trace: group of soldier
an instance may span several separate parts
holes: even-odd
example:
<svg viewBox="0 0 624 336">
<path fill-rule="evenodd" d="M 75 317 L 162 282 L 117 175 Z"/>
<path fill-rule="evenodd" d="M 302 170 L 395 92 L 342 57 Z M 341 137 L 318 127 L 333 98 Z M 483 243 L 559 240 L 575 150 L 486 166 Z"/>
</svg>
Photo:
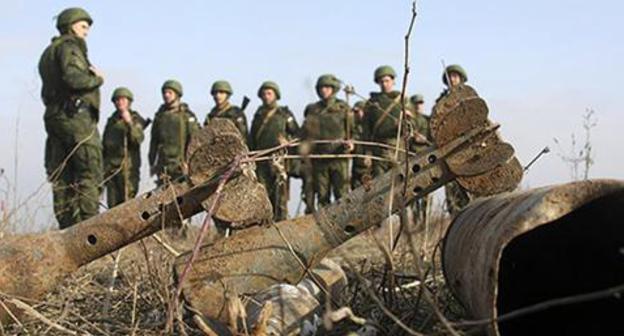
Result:
<svg viewBox="0 0 624 336">
<path fill-rule="evenodd" d="M 273 206 L 275 221 L 286 219 L 290 177 L 302 178 L 302 196 L 308 213 L 344 196 L 348 191 L 391 169 L 396 148 L 419 152 L 430 144 L 428 118 L 424 113 L 424 99 L 420 94 L 401 100 L 402 94 L 395 89 L 396 72 L 389 66 L 381 66 L 374 71 L 374 80 L 381 90 L 371 94 L 369 99 L 357 102 L 353 107 L 337 97 L 342 82 L 331 73 L 318 77 L 316 88 L 319 100 L 305 107 L 303 124 L 299 124 L 288 107 L 279 104 L 282 93 L 277 83 L 270 81 L 263 82 L 257 93 L 263 104 L 255 112 L 249 131 L 244 110 L 229 101 L 233 91 L 230 83 L 222 80 L 215 82 L 210 91 L 216 105 L 205 118 L 203 127 L 218 117 L 232 120 L 251 151 L 284 146 L 297 160 L 276 159 L 257 162 L 256 175 L 267 191 Z M 144 132 L 151 122 L 132 108 L 134 94 L 124 86 L 115 89 L 111 98 L 116 110 L 108 119 L 101 140 L 97 128 L 100 111 L 100 88 L 104 81 L 103 74 L 89 63 L 85 39 L 94 20 L 82 8 L 68 8 L 57 16 L 57 28 L 61 35 L 54 38 L 41 57 L 39 69 L 42 80 L 42 96 L 46 109 L 44 118 L 47 135 L 45 157 L 46 172 L 53 187 L 54 210 L 61 229 L 98 214 L 100 193 L 106 187 L 108 207 L 112 207 L 134 197 L 138 191 L 141 161 L 140 146 L 144 139 Z M 148 156 L 151 174 L 156 176 L 157 185 L 163 185 L 184 175 L 187 171 L 185 153 L 192 135 L 201 128 L 198 118 L 182 100 L 184 91 L 181 83 L 175 80 L 166 80 L 161 89 L 163 103 L 154 116 Z M 453 65 L 446 69 L 443 80 L 447 87 L 461 85 L 468 79 L 461 66 Z M 453 211 L 469 201 L 468 195 L 450 185 L 446 192 Z M 405 142 L 397 137 L 399 125 L 409 125 L 409 141 Z M 302 141 L 298 147 L 288 147 L 295 139 Z"/>
</svg>

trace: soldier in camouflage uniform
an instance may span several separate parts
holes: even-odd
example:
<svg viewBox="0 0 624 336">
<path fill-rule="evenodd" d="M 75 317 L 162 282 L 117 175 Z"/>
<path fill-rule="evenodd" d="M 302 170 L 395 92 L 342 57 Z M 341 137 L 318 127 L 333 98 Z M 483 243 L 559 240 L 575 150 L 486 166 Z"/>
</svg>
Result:
<svg viewBox="0 0 624 336">
<path fill-rule="evenodd" d="M 180 100 L 183 95 L 182 85 L 178 81 L 172 80 L 168 80 L 163 85 L 161 89 L 164 102 L 156 113 L 151 132 L 151 136 L 149 156 L 150 171 L 152 175 L 157 175 L 157 184 L 162 185 L 167 179 L 171 180 L 176 179 L 187 173 L 186 152 L 192 134 L 199 130 L 199 126 L 195 114 L 191 111 L 186 103 L 182 103 Z"/>
<path fill-rule="evenodd" d="M 365 101 L 359 101 L 352 107 L 354 125 L 353 126 L 353 140 L 364 140 L 363 127 L 364 115 L 364 111 L 366 103 Z M 366 175 L 370 175 L 371 173 L 370 168 L 366 166 L 364 158 L 354 158 L 352 162 L 351 188 L 354 189 L 362 185 L 362 178 Z M 360 145 L 356 145 L 354 152 L 356 154 L 366 154 L 365 146 Z"/>
<path fill-rule="evenodd" d="M 111 100 L 114 104 L 116 109 L 107 122 L 103 135 L 103 146 L 104 168 L 107 191 L 107 201 L 109 209 L 113 207 L 135 197 L 138 191 L 141 161 L 140 156 L 140 146 L 144 139 L 144 129 L 147 123 L 137 112 L 130 108 L 134 98 L 132 92 L 123 86 L 114 90 Z"/>
<path fill-rule="evenodd" d="M 471 196 L 456 182 L 450 182 L 445 187 L 446 205 L 449 212 L 453 217 L 471 201 Z M 468 79 L 467 74 L 463 68 L 459 65 L 449 65 L 445 70 L 442 76 L 442 81 L 447 87 L 436 101 L 436 103 L 442 98 L 448 94 L 452 88 L 463 85 Z"/>
<path fill-rule="evenodd" d="M 292 113 L 287 106 L 279 106 L 277 102 L 282 96 L 279 87 L 275 82 L 265 81 L 258 90 L 258 96 L 262 101 L 262 105 L 257 109 L 252 122 L 248 143 L 250 150 L 260 150 L 275 147 L 286 143 L 297 135 L 299 131 L 299 127 Z M 281 162 L 265 161 L 258 162 L 256 171 L 259 180 L 265 187 L 273 206 L 274 220 L 279 221 L 287 219 L 288 215 L 287 203 L 289 194 L 288 168 L 288 161 Z"/>
<path fill-rule="evenodd" d="M 97 127 L 100 105 L 100 87 L 103 83 L 103 75 L 91 65 L 87 56 L 86 38 L 93 21 L 87 12 L 80 8 L 67 8 L 58 15 L 56 26 L 61 35 L 53 39 L 40 58 L 39 71 L 42 81 L 42 99 L 46 108 L 44 118 L 47 135 L 45 154 L 45 164 L 48 180 L 52 183 L 54 211 L 61 230 L 96 215 L 98 211 L 102 177 L 102 151 L 100 135 Z"/>
<path fill-rule="evenodd" d="M 386 65 L 378 67 L 374 73 L 374 81 L 380 86 L 381 92 L 372 92 L 365 108 L 363 127 L 364 136 L 365 140 L 382 143 L 387 145 L 396 146 L 398 128 L 402 105 L 406 107 L 404 118 L 407 123 L 413 122 L 413 117 L 411 105 L 407 98 L 403 104 L 401 102 L 401 92 L 394 90 L 396 73 L 392 67 Z M 373 176 L 376 177 L 384 173 L 392 167 L 392 163 L 385 161 L 377 161 L 365 160 L 368 167 L 372 165 Z M 393 160 L 395 151 L 391 149 L 376 147 L 367 150 L 366 154 L 372 155 L 383 158 Z M 399 148 L 405 148 L 403 141 L 400 140 Z"/>
<path fill-rule="evenodd" d="M 247 121 L 245 114 L 239 107 L 231 104 L 229 99 L 233 93 L 232 88 L 228 81 L 221 80 L 214 82 L 211 88 L 211 93 L 216 105 L 205 118 L 204 126 L 208 124 L 213 118 L 225 118 L 231 120 L 239 130 L 245 140 L 248 138 Z"/>
<path fill-rule="evenodd" d="M 304 113 L 305 119 L 303 130 L 303 139 L 308 141 L 321 140 L 342 140 L 346 142 L 338 143 L 316 144 L 312 146 L 312 154 L 343 154 L 352 152 L 354 148 L 353 143 L 348 140 L 348 136 L 352 133 L 352 123 L 350 119 L 350 107 L 336 96 L 340 89 L 340 82 L 334 75 L 328 74 L 319 77 L 316 87 L 317 93 L 321 100 L 307 106 Z M 330 197 L 332 193 L 336 201 L 348 192 L 349 185 L 348 176 L 348 159 L 336 158 L 328 159 L 315 159 L 312 164 L 313 170 L 314 191 L 318 196 L 319 207 L 330 204 Z"/>
</svg>

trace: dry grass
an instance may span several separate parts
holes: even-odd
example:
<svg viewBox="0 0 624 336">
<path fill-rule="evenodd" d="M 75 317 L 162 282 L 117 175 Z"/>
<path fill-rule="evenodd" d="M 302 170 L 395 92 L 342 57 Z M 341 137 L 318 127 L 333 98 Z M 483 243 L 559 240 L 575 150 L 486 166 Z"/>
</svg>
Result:
<svg viewBox="0 0 624 336">
<path fill-rule="evenodd" d="M 153 239 L 148 238 L 123 249 L 118 266 L 118 274 L 113 291 L 109 292 L 110 281 L 114 266 L 114 255 L 107 256 L 88 265 L 69 277 L 55 292 L 51 293 L 41 302 L 27 302 L 47 320 L 34 316 L 24 317 L 21 321 L 22 326 L 15 324 L 5 328 L 4 335 L 68 335 L 74 333 L 80 335 L 164 335 L 171 295 L 174 285 L 172 275 L 173 254 Z M 341 307 L 350 307 L 355 315 L 364 319 L 379 331 L 378 335 L 400 335 L 408 333 L 386 314 L 382 306 L 397 317 L 409 328 L 422 334 L 433 335 L 448 334 L 448 330 L 441 324 L 436 312 L 456 321 L 463 313 L 446 288 L 440 267 L 440 253 L 435 251 L 449 221 L 439 209 L 434 215 L 428 229 L 416 226 L 409 235 L 404 231 L 391 258 L 392 266 L 388 266 L 386 255 L 379 247 L 387 245 L 388 227 L 380 229 L 373 234 L 366 233 L 344 245 L 332 253 L 332 257 L 341 263 L 347 272 L 350 282 L 344 295 L 335 302 Z M 203 335 L 193 322 L 191 315 L 183 317 L 175 323 L 175 334 L 186 335 Z M 192 247 L 198 232 L 192 230 L 187 239 L 175 239 L 168 235 L 160 235 L 178 251 L 189 251 Z M 322 334 L 345 335 L 360 328 L 358 324 L 343 321 L 335 325 L 332 330 Z M 427 293 L 431 294 L 437 303 L 433 305 L 425 298 Z M 107 299 L 111 305 L 106 313 Z"/>
</svg>

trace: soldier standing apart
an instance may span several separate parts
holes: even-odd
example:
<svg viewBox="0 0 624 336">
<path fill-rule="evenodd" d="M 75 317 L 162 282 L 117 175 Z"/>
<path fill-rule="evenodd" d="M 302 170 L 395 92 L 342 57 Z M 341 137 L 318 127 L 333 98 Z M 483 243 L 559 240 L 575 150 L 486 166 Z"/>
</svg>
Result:
<svg viewBox="0 0 624 336">
<path fill-rule="evenodd" d="M 279 106 L 277 102 L 281 97 L 281 93 L 277 83 L 270 81 L 265 81 L 258 90 L 258 96 L 262 101 L 262 105 L 257 110 L 254 116 L 248 141 L 249 149 L 254 150 L 263 150 L 285 144 L 296 136 L 300 130 L 292 112 L 285 106 Z M 287 204 L 289 195 L 289 185 L 288 176 L 289 168 L 288 161 L 283 160 L 275 161 L 258 161 L 256 170 L 259 181 L 265 186 L 273 206 L 274 221 L 287 220 L 288 214 Z"/>
<path fill-rule="evenodd" d="M 229 99 L 233 93 L 232 87 L 228 81 L 220 80 L 213 83 L 211 90 L 211 94 L 214 100 L 216 106 L 214 107 L 206 117 L 204 124 L 205 127 L 213 118 L 223 118 L 231 120 L 239 130 L 245 141 L 248 139 L 247 121 L 244 112 L 237 106 L 231 104 Z"/>
<path fill-rule="evenodd" d="M 89 14 L 82 8 L 67 8 L 58 15 L 56 26 L 60 33 L 43 52 L 39 64 L 39 73 L 42 80 L 42 99 L 46 108 L 44 118 L 47 135 L 45 154 L 45 166 L 48 178 L 52 184 L 54 211 L 61 230 L 96 215 L 98 211 L 102 177 L 102 151 L 100 135 L 97 126 L 100 104 L 100 87 L 103 83 L 103 75 L 90 62 L 87 56 L 86 39 L 93 21 Z"/>
<path fill-rule="evenodd" d="M 396 146 L 397 135 L 402 105 L 401 102 L 401 92 L 394 90 L 396 73 L 392 67 L 386 65 L 378 67 L 374 73 L 374 81 L 380 86 L 380 92 L 372 92 L 365 108 L 363 127 L 364 137 L 367 141 L 377 142 L 392 146 Z M 367 158 L 365 162 L 368 167 L 372 166 L 373 176 L 377 177 L 392 168 L 392 163 L 388 161 L 373 161 Z M 390 149 L 378 147 L 374 147 L 366 151 L 367 155 L 372 155 L 389 160 L 394 160 L 395 149 Z M 408 99 L 405 102 L 406 109 L 404 117 L 406 122 L 410 122 L 413 117 L 410 111 L 411 107 Z M 400 143 L 398 148 L 405 148 L 403 141 L 399 138 Z"/>
<path fill-rule="evenodd" d="M 131 109 L 131 105 L 134 99 L 132 92 L 123 86 L 114 90 L 112 100 L 116 110 L 108 119 L 103 136 L 103 145 L 104 167 L 108 207 L 111 208 L 117 205 L 135 197 L 138 191 L 141 161 L 140 154 L 140 146 L 144 139 L 144 129 L 148 124 L 137 112 Z"/>
<path fill-rule="evenodd" d="M 452 217 L 462 209 L 471 201 L 471 196 L 455 181 L 448 183 L 445 187 L 445 192 L 447 209 Z M 454 88 L 463 85 L 468 79 L 467 74 L 463 68 L 459 65 L 449 65 L 445 70 L 442 76 L 442 81 L 447 87 L 436 101 L 436 103 L 450 92 Z"/>
<path fill-rule="evenodd" d="M 354 150 L 354 144 L 346 138 L 352 132 L 349 128 L 352 124 L 349 119 L 350 115 L 350 107 L 336 96 L 340 89 L 340 81 L 333 75 L 327 74 L 320 77 L 317 82 L 316 91 L 321 100 L 306 107 L 304 114 L 306 119 L 303 128 L 303 139 L 309 141 L 321 140 L 326 141 L 336 141 L 338 142 L 313 144 L 311 148 L 313 154 L 321 154 L 332 155 L 349 153 Z M 319 206 L 324 206 L 330 204 L 330 197 L 332 193 L 336 201 L 348 192 L 349 185 L 348 176 L 348 159 L 342 158 L 329 158 L 327 159 L 315 159 L 312 164 L 313 172 L 314 191 L 317 193 Z"/>
<path fill-rule="evenodd" d="M 180 99 L 183 95 L 182 85 L 177 80 L 167 80 L 163 85 L 161 90 L 164 103 L 160 107 L 155 115 L 154 122 L 151 132 L 151 136 L 149 156 L 150 171 L 151 175 L 157 175 L 157 185 L 163 185 L 165 181 L 177 179 L 187 173 L 186 150 L 190 141 L 192 134 L 199 130 L 199 126 L 195 114 L 191 111 L 186 103 L 182 103 Z"/>
<path fill-rule="evenodd" d="M 354 121 L 353 130 L 353 140 L 363 140 L 363 130 L 364 110 L 366 103 L 365 101 L 359 101 L 354 105 L 352 109 Z M 354 158 L 352 165 L 351 188 L 354 189 L 362 185 L 362 178 L 366 175 L 370 175 L 371 173 L 362 158 Z M 356 145 L 354 152 L 357 154 L 365 154 L 365 147 L 361 145 Z"/>
</svg>

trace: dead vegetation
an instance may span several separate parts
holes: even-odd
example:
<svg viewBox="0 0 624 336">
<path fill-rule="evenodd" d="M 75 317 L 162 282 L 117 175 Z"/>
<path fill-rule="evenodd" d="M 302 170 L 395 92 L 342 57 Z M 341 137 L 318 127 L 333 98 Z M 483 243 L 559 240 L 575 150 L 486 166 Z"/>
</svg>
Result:
<svg viewBox="0 0 624 336">
<path fill-rule="evenodd" d="M 363 335 L 370 335 L 373 329 L 377 335 L 436 335 L 449 334 L 447 320 L 456 321 L 464 315 L 461 307 L 454 301 L 445 284 L 440 266 L 439 242 L 449 222 L 441 208 L 435 210 L 427 227 L 422 223 L 403 230 L 393 253 L 387 252 L 389 224 L 347 242 L 329 256 L 342 265 L 349 277 L 349 286 L 342 296 L 333 300 L 334 304 L 326 314 L 343 314 L 345 318 L 326 330 L 322 322 L 324 316 L 317 316 L 317 334 L 344 335 L 358 331 Z M 160 234 L 160 242 L 152 238 L 147 238 L 121 250 L 113 290 L 109 290 L 115 266 L 116 252 L 89 264 L 67 278 L 63 285 L 39 302 L 18 298 L 8 298 L 27 305 L 26 315 L 9 326 L 4 326 L 0 334 L 7 335 L 164 335 L 175 283 L 172 276 L 172 266 L 176 252 L 191 251 L 198 233 L 196 229 L 188 230 L 187 238 L 176 238 L 171 234 Z M 204 335 L 193 321 L 193 314 L 187 309 L 182 309 L 174 324 L 174 335 Z M 398 216 L 393 224 L 395 234 L 399 229 Z M 353 314 L 345 313 L 347 307 Z"/>
</svg>

